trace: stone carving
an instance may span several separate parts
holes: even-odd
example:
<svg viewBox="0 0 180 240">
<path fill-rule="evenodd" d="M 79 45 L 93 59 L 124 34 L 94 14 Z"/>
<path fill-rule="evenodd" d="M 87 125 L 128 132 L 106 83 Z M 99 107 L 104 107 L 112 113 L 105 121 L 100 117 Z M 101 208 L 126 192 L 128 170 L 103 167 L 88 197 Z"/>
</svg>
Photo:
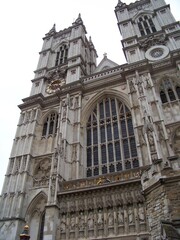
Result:
<svg viewBox="0 0 180 240">
<path fill-rule="evenodd" d="M 165 45 L 165 44 L 167 40 L 165 35 L 161 35 L 157 36 L 157 35 L 155 36 L 151 36 L 147 38 L 140 41 L 139 43 L 141 48 L 145 51 L 149 48 L 156 45 Z"/>
<path fill-rule="evenodd" d="M 75 215 L 73 212 L 70 219 L 70 229 L 73 230 L 75 229 L 76 220 L 75 219 Z"/>
<path fill-rule="evenodd" d="M 79 215 L 79 224 L 78 225 L 80 230 L 83 230 L 84 229 L 85 221 L 84 212 L 81 211 Z"/>
<path fill-rule="evenodd" d="M 144 133 L 148 134 L 147 135 L 148 140 L 151 152 L 154 152 L 155 150 L 155 145 L 153 133 L 154 133 L 153 125 L 150 120 L 150 116 L 147 116 L 147 113 L 145 109 L 144 114 L 144 123 L 145 121 L 144 128 Z"/>
<path fill-rule="evenodd" d="M 67 108 L 65 105 L 63 108 L 63 118 L 66 118 Z"/>
<path fill-rule="evenodd" d="M 136 80 L 136 84 L 138 87 L 138 89 L 140 96 L 143 95 L 144 92 L 142 84 L 142 80 L 140 76 L 137 76 Z"/>
<path fill-rule="evenodd" d="M 159 141 L 161 141 L 165 140 L 163 129 L 161 123 L 158 123 L 157 125 L 157 129 L 159 136 Z"/>
<path fill-rule="evenodd" d="M 94 226 L 94 218 L 93 213 L 91 210 L 88 215 L 88 219 L 87 224 L 89 229 L 93 228 Z"/>
<path fill-rule="evenodd" d="M 110 208 L 108 215 L 108 224 L 109 226 L 113 226 L 114 224 L 114 218 L 112 210 Z"/>
<path fill-rule="evenodd" d="M 140 222 L 144 222 L 145 220 L 144 209 L 142 204 L 139 204 L 139 209 L 138 214 Z"/>
<path fill-rule="evenodd" d="M 97 221 L 98 225 L 102 225 L 104 220 L 103 215 L 102 209 L 100 209 L 98 210 L 98 214 Z"/>
<path fill-rule="evenodd" d="M 133 80 L 130 80 L 129 85 L 130 93 L 132 93 L 136 92 L 135 86 L 134 85 Z"/>
<path fill-rule="evenodd" d="M 66 228 L 66 218 L 65 214 L 63 214 L 61 219 L 60 228 L 61 231 L 64 232 Z"/>
<path fill-rule="evenodd" d="M 148 76 L 149 75 L 143 75 L 143 76 L 145 83 L 145 88 L 147 89 L 152 87 L 150 81 L 150 80 Z"/>
<path fill-rule="evenodd" d="M 106 206 L 108 207 L 112 207 L 113 203 L 112 199 L 110 195 L 107 195 L 105 199 Z"/>
<path fill-rule="evenodd" d="M 64 79 L 66 75 L 66 69 L 64 68 L 57 68 L 54 70 L 50 71 L 45 75 L 45 79 L 49 80 L 50 81 L 55 80 L 53 81 L 61 79 L 62 81 L 62 85 L 66 84 L 65 83 L 65 79 Z"/>
<path fill-rule="evenodd" d="M 128 212 L 128 216 L 129 224 L 132 224 L 133 222 L 133 211 L 131 207 L 129 207 Z"/>
<path fill-rule="evenodd" d="M 51 165 L 51 160 L 49 159 L 44 159 L 39 162 L 39 163 L 36 167 L 34 174 L 34 186 L 37 186 L 42 185 L 40 186 L 47 185 L 49 181 L 49 180 Z"/>
<path fill-rule="evenodd" d="M 124 211 L 122 207 L 120 206 L 118 209 L 118 224 L 123 224 L 124 222 Z"/>
</svg>

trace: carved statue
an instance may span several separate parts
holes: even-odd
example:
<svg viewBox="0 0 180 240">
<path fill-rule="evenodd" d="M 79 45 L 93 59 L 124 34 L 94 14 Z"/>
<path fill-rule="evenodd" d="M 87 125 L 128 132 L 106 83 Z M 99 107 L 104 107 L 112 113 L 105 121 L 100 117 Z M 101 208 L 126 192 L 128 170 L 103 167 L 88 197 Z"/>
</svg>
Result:
<svg viewBox="0 0 180 240">
<path fill-rule="evenodd" d="M 145 220 L 144 210 L 142 205 L 140 203 L 139 205 L 139 213 L 138 211 L 139 220 L 142 222 L 146 221 Z"/>
<path fill-rule="evenodd" d="M 88 217 L 88 222 L 87 220 L 88 228 L 92 229 L 90 228 L 93 228 L 94 224 L 94 220 L 93 213 L 91 212 L 89 212 Z"/>
<path fill-rule="evenodd" d="M 129 224 L 133 223 L 133 212 L 131 207 L 129 207 L 128 212 L 128 214 Z"/>
<path fill-rule="evenodd" d="M 85 221 L 84 217 L 84 213 L 82 212 L 80 212 L 79 219 L 79 227 L 82 231 L 84 228 Z"/>
<path fill-rule="evenodd" d="M 98 211 L 98 218 L 97 222 L 99 225 L 103 224 L 103 214 L 101 209 L 99 210 Z"/>
<path fill-rule="evenodd" d="M 111 209 L 108 214 L 108 224 L 109 226 L 113 226 L 114 225 L 114 221 L 113 212 L 112 214 Z"/>
<path fill-rule="evenodd" d="M 122 207 L 119 207 L 118 212 L 118 224 L 122 224 L 124 221 L 124 212 Z"/>
<path fill-rule="evenodd" d="M 75 215 L 73 214 L 71 215 L 70 226 L 72 230 L 75 228 Z"/>
<path fill-rule="evenodd" d="M 136 90 L 132 79 L 129 83 L 130 94 L 131 93 L 136 92 Z"/>
</svg>

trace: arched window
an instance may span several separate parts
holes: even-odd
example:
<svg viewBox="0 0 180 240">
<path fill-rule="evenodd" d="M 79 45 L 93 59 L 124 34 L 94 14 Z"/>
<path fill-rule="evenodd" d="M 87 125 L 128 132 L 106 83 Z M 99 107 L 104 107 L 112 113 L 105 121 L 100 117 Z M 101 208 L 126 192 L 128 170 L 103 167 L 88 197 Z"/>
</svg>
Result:
<svg viewBox="0 0 180 240">
<path fill-rule="evenodd" d="M 180 87 L 178 86 L 176 86 L 176 91 L 178 99 L 180 99 Z"/>
<path fill-rule="evenodd" d="M 160 93 L 160 97 L 163 104 L 164 103 L 168 102 L 166 95 L 164 91 L 161 91 Z"/>
<path fill-rule="evenodd" d="M 57 53 L 56 57 L 55 66 L 56 66 L 67 63 L 68 51 L 68 47 L 65 43 L 64 45 L 62 45 Z"/>
<path fill-rule="evenodd" d="M 160 88 L 161 88 L 160 95 L 160 96 L 162 103 L 177 101 L 175 100 L 180 99 L 180 86 L 178 86 L 176 82 L 171 80 L 172 79 L 164 79 L 166 80 L 162 81 Z"/>
<path fill-rule="evenodd" d="M 168 90 L 168 93 L 170 101 L 172 101 L 176 100 L 175 94 L 174 93 L 172 89 L 170 87 Z"/>
<path fill-rule="evenodd" d="M 42 134 L 43 137 L 47 137 L 51 135 L 53 135 L 57 132 L 58 118 L 58 114 L 56 113 L 51 113 L 46 119 L 43 125 L 43 129 Z"/>
<path fill-rule="evenodd" d="M 139 30 L 142 36 L 150 34 L 156 32 L 156 29 L 151 17 L 152 16 L 143 15 L 145 16 L 141 16 L 138 20 L 138 24 Z"/>
<path fill-rule="evenodd" d="M 129 169 L 139 167 L 139 163 L 137 157 L 137 152 L 131 113 L 124 103 L 115 98 L 105 98 L 100 102 L 96 104 L 96 106 L 90 115 L 87 124 L 87 155 L 87 177 L 95 176 Z"/>
</svg>

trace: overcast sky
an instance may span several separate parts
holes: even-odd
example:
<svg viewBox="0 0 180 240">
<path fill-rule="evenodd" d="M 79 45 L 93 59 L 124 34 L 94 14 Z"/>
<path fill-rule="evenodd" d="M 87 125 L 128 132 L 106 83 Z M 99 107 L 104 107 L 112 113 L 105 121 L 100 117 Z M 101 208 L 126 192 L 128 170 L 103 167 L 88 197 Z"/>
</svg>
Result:
<svg viewBox="0 0 180 240">
<path fill-rule="evenodd" d="M 21 99 L 29 96 L 31 85 L 31 81 L 34 76 L 33 72 L 36 68 L 39 56 L 38 53 L 41 49 L 43 43 L 42 38 L 52 27 L 55 22 L 57 31 L 70 27 L 72 23 L 77 17 L 80 12 L 89 37 L 91 36 L 99 57 L 98 62 L 102 59 L 103 53 L 107 52 L 108 58 L 119 64 L 125 63 L 125 59 L 122 52 L 120 43 L 121 37 L 117 25 L 117 21 L 114 13 L 114 9 L 117 4 L 118 0 L 42 0 L 33 0 L 29 1 L 21 0 L 2 0 L 0 4 L 0 30 L 1 34 L 0 41 L 1 50 L 0 65 L 1 69 L 0 80 L 0 108 L 1 112 L 0 117 L 0 193 L 1 190 L 12 146 L 19 117 L 20 111 L 17 105 L 22 104 Z M 180 10 L 180 0 L 166 0 L 166 3 L 171 5 L 171 9 L 177 20 L 179 20 L 178 13 Z M 124 0 L 125 3 L 136 2 L 132 0 Z"/>
</svg>

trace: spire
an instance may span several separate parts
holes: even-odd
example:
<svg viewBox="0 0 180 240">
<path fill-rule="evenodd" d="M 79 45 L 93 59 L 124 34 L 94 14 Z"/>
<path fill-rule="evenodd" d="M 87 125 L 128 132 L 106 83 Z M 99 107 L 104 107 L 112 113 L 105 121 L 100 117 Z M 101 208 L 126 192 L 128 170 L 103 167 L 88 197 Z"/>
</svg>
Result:
<svg viewBox="0 0 180 240">
<path fill-rule="evenodd" d="M 79 13 L 78 17 L 73 24 L 81 24 L 82 23 L 83 25 L 82 17 L 81 19 L 81 14 Z"/>
<path fill-rule="evenodd" d="M 117 4 L 116 8 L 119 8 L 126 5 L 126 3 L 125 3 L 120 0 L 118 0 L 118 4 Z"/>
<path fill-rule="evenodd" d="M 53 26 L 50 30 L 46 35 L 49 36 L 54 35 L 52 34 L 56 33 L 56 24 L 53 24 Z"/>
</svg>

